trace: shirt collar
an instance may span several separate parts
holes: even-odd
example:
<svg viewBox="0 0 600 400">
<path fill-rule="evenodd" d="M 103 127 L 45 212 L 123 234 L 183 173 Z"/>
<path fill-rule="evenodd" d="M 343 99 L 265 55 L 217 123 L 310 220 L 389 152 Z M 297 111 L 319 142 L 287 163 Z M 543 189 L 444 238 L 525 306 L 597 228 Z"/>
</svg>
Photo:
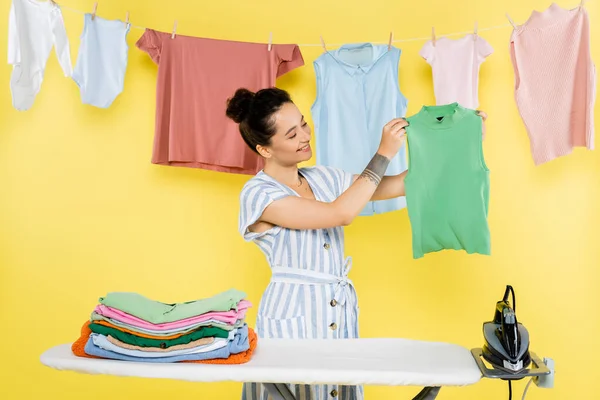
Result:
<svg viewBox="0 0 600 400">
<path fill-rule="evenodd" d="M 339 64 L 349 75 L 354 76 L 359 70 L 365 73 L 368 73 L 381 57 L 382 57 L 388 52 L 387 45 L 374 45 L 370 43 L 358 43 L 356 44 L 345 44 L 333 52 L 329 52 Z M 345 51 L 363 49 L 363 48 L 372 47 L 372 56 L 370 61 L 364 64 L 357 64 L 349 63 L 340 58 L 340 53 Z M 392 46 L 392 50 L 396 50 L 396 48 Z"/>
</svg>

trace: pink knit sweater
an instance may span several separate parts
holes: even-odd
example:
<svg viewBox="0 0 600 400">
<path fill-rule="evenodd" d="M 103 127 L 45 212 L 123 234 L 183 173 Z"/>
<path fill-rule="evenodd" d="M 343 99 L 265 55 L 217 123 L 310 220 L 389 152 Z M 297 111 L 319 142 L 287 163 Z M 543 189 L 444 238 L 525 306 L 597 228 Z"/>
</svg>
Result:
<svg viewBox="0 0 600 400">
<path fill-rule="evenodd" d="M 574 147 L 586 147 L 590 150 L 594 148 L 594 121 L 593 112 L 596 89 L 596 75 L 594 63 L 591 59 L 589 17 L 583 6 L 568 11 L 553 3 L 550 7 L 542 12 L 534 11 L 526 22 L 514 29 L 511 37 L 510 50 L 515 76 L 515 94 L 517 106 L 527 130 L 534 162 L 538 165 L 571 153 Z"/>
</svg>

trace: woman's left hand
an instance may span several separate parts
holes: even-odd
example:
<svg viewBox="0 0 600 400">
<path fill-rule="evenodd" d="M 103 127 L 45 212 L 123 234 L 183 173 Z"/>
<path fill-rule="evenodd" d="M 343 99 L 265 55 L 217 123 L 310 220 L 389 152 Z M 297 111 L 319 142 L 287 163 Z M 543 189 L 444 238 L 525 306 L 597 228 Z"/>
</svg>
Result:
<svg viewBox="0 0 600 400">
<path fill-rule="evenodd" d="M 478 110 L 476 111 L 477 115 L 481 117 L 483 122 L 482 127 L 482 134 L 485 138 L 485 122 L 487 118 L 488 117 L 486 113 L 480 110 Z"/>
</svg>

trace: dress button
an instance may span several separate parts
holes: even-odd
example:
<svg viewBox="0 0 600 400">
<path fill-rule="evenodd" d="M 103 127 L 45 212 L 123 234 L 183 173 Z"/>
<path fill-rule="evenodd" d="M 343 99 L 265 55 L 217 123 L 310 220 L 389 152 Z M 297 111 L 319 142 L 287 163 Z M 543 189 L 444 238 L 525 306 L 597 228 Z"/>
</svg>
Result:
<svg viewBox="0 0 600 400">
<path fill-rule="evenodd" d="M 330 393 L 331 396 L 333 397 L 337 397 L 338 393 L 339 392 L 335 389 L 333 389 Z"/>
<path fill-rule="evenodd" d="M 323 247 L 327 250 L 329 250 L 330 246 L 330 244 L 326 243 L 325 243 Z"/>
<path fill-rule="evenodd" d="M 333 298 L 330 302 L 331 307 L 335 307 L 337 305 L 337 301 L 334 299 Z"/>
<path fill-rule="evenodd" d="M 336 323 L 333 323 L 329 325 L 330 329 L 335 330 L 336 330 L 338 326 L 337 325 Z"/>
</svg>

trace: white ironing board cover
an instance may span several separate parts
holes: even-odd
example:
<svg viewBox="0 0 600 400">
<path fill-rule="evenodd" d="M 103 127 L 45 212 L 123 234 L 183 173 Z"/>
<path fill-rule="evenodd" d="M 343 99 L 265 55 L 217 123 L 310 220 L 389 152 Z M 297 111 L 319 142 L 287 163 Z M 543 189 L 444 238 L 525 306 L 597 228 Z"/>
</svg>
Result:
<svg viewBox="0 0 600 400">
<path fill-rule="evenodd" d="M 83 358 L 73 355 L 69 343 L 53 347 L 42 354 L 41 361 L 44 365 L 60 370 L 70 370 L 82 373 L 152 378 L 162 378 L 202 382 L 228 381 L 245 382 L 315 384 L 417 386 L 462 386 L 477 383 L 481 377 L 480 371 L 469 350 L 461 346 L 445 343 L 419 341 L 404 339 L 348 339 L 334 340 L 312 339 L 295 340 L 281 339 L 260 339 L 251 361 L 240 365 L 221 365 L 178 363 L 144 363 Z"/>
</svg>

